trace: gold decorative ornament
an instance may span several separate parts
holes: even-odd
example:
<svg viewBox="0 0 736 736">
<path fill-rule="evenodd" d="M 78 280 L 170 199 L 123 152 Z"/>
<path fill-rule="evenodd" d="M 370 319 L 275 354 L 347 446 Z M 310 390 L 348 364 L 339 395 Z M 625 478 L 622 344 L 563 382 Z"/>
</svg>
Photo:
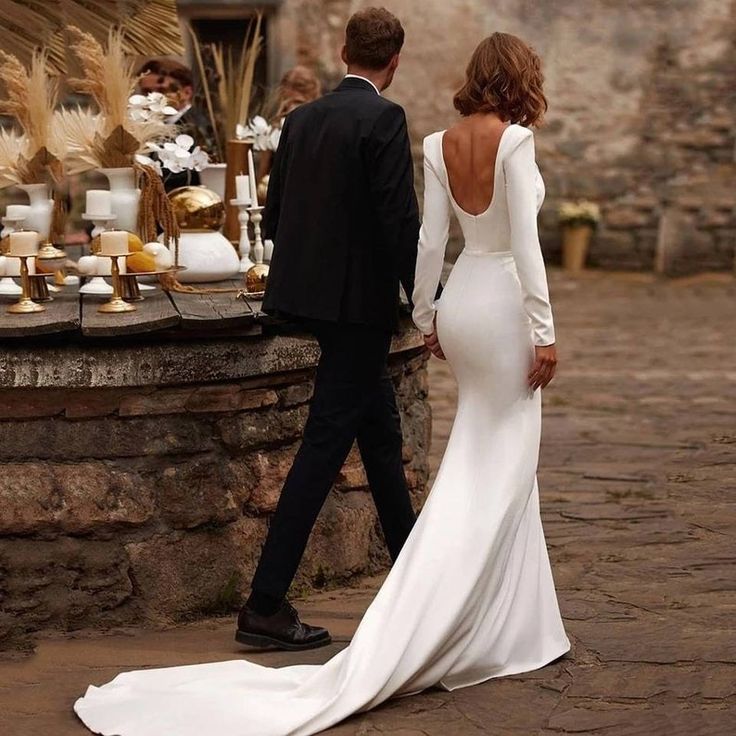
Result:
<svg viewBox="0 0 736 736">
<path fill-rule="evenodd" d="M 244 278 L 246 292 L 250 294 L 261 293 L 265 291 L 267 281 L 269 272 L 269 265 L 262 263 L 257 263 L 246 272 Z"/>
<path fill-rule="evenodd" d="M 202 186 L 185 186 L 172 190 L 168 195 L 172 205 L 175 217 L 181 231 L 196 232 L 217 231 L 222 227 L 225 219 L 225 207 L 219 195 L 213 191 Z"/>
</svg>

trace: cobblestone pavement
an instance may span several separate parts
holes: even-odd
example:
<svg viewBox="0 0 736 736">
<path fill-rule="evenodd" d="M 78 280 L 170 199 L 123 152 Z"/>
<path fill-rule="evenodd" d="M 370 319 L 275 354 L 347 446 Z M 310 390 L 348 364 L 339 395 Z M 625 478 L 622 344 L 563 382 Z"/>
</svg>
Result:
<svg viewBox="0 0 736 736">
<path fill-rule="evenodd" d="M 729 277 L 709 277 L 666 283 L 647 276 L 589 275 L 574 281 L 554 272 L 552 281 L 561 363 L 558 379 L 545 394 L 545 420 L 540 475 L 544 524 L 563 614 L 573 646 L 571 654 L 535 673 L 490 682 L 450 694 L 437 691 L 391 702 L 368 714 L 357 716 L 329 732 L 339 736 L 446 736 L 566 734 L 721 736 L 736 733 L 736 667 L 734 541 L 736 489 L 736 368 L 734 361 L 736 288 Z M 86 733 L 68 708 L 89 682 L 103 683 L 125 668 L 180 664 L 241 656 L 231 637 L 231 620 L 212 620 L 157 633 L 132 631 L 43 638 L 34 657 L 0 663 L 0 732 L 5 736 L 81 736 Z M 337 638 L 332 647 L 299 655 L 259 654 L 253 658 L 268 664 L 322 661 L 345 645 L 380 580 L 370 580 L 353 589 L 320 593 L 300 605 L 306 619 L 328 624 Z M 436 467 L 450 429 L 454 407 L 454 383 L 446 365 L 433 360 L 430 381 L 435 421 L 432 465 Z"/>
</svg>

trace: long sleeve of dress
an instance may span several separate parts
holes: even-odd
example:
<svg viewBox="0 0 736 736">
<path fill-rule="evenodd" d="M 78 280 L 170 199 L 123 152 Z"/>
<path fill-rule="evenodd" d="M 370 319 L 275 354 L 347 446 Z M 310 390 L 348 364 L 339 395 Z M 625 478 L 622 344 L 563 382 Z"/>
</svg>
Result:
<svg viewBox="0 0 736 736">
<path fill-rule="evenodd" d="M 431 136 L 424 140 L 424 198 L 423 221 L 420 230 L 413 296 L 413 320 L 418 329 L 425 335 L 432 335 L 435 312 L 435 300 L 441 276 L 449 233 L 450 213 L 451 206 L 446 189 L 433 163 L 430 147 L 437 141 Z"/>
<path fill-rule="evenodd" d="M 509 217 L 511 248 L 522 289 L 524 306 L 532 325 L 534 344 L 538 346 L 552 345 L 555 341 L 554 327 L 544 262 L 539 241 L 537 221 L 536 173 L 534 139 L 531 131 L 509 154 L 504 161 L 507 203 Z"/>
</svg>

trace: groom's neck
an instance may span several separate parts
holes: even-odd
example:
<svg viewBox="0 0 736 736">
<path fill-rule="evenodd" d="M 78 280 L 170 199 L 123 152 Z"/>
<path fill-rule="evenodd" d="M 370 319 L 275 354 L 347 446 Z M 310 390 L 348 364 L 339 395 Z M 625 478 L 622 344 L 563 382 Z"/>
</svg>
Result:
<svg viewBox="0 0 736 736">
<path fill-rule="evenodd" d="M 347 73 L 362 77 L 369 80 L 382 92 L 389 86 L 391 76 L 388 69 L 380 70 L 372 70 L 359 67 L 358 66 L 348 65 Z"/>
</svg>

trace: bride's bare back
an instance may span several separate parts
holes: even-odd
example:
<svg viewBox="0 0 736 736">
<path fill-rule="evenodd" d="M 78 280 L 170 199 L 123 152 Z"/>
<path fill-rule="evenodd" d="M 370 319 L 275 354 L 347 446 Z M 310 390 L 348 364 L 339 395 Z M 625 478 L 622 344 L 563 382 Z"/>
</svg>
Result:
<svg viewBox="0 0 736 736">
<path fill-rule="evenodd" d="M 464 118 L 444 133 L 442 144 L 442 152 L 453 198 L 458 206 L 469 215 L 478 215 L 484 213 L 490 205 L 493 197 L 495 164 L 501 137 L 508 124 L 502 121 L 496 115 L 480 114 Z"/>
</svg>

